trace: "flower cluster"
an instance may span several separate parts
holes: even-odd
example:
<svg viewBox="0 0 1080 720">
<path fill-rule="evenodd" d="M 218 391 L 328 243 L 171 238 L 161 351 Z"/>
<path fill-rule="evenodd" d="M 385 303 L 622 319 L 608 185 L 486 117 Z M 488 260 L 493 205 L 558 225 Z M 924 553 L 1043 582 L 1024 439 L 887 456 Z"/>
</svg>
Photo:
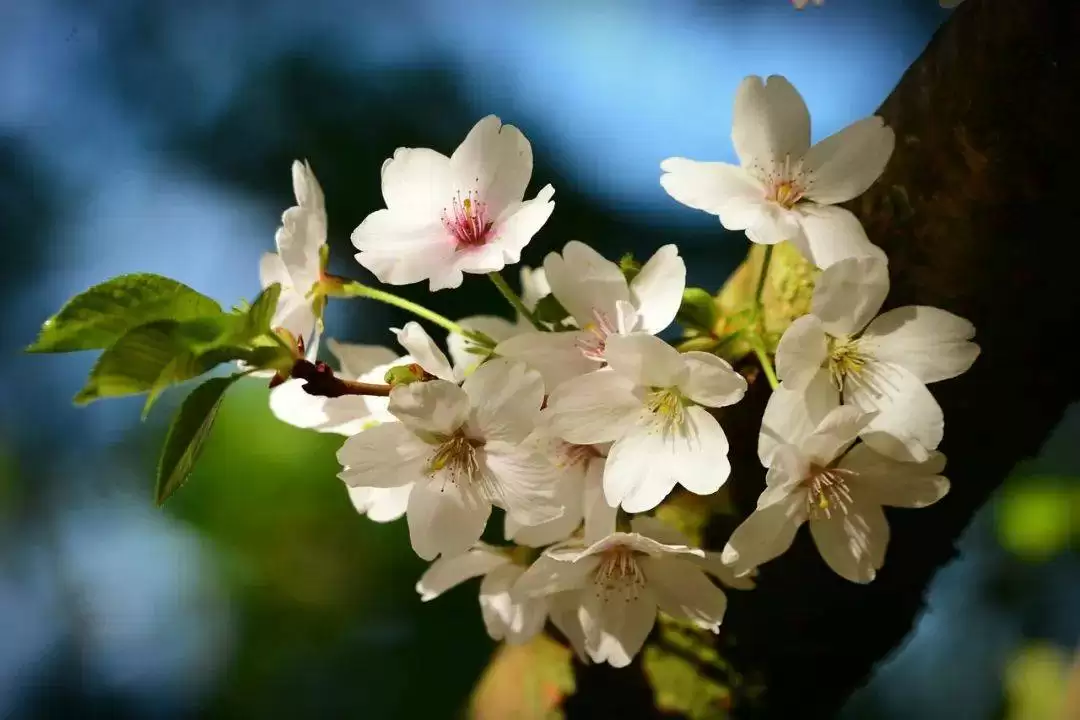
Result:
<svg viewBox="0 0 1080 720">
<path fill-rule="evenodd" d="M 513 643 L 529 640 L 551 620 L 584 659 L 623 667 L 640 651 L 660 611 L 715 633 L 726 611 L 725 587 L 747 590 L 755 569 L 787 550 L 804 520 L 827 566 L 852 582 L 870 582 L 883 564 L 889 533 L 883 506 L 924 507 L 945 496 L 942 411 L 926 385 L 964 373 L 978 355 L 972 324 L 943 310 L 918 305 L 880 312 L 889 290 L 888 260 L 842 203 L 862 194 L 885 170 L 895 137 L 879 116 L 863 119 L 812 146 L 809 113 L 799 93 L 783 77 L 747 78 L 737 90 L 732 138 L 740 165 L 672 158 L 662 162 L 660 184 L 677 202 L 716 215 L 723 226 L 766 246 L 788 241 L 820 270 L 809 313 L 792 322 L 775 347 L 775 386 L 762 420 L 758 450 L 767 480 L 754 512 L 736 529 L 721 552 L 708 552 L 648 514 L 679 488 L 701 497 L 715 493 L 730 479 L 729 445 L 717 411 L 742 400 L 748 380 L 718 353 L 674 348 L 659 336 L 674 323 L 686 296 L 686 266 L 675 244 L 659 248 L 644 264 L 611 262 L 582 241 L 569 241 L 536 269 L 522 268 L 520 297 L 499 276 L 521 253 L 554 211 L 552 186 L 525 200 L 532 173 L 532 147 L 519 130 L 490 116 L 480 120 L 450 157 L 430 149 L 400 148 L 381 167 L 385 208 L 370 214 L 352 234 L 357 261 L 387 285 L 427 282 L 432 291 L 460 286 L 465 274 L 489 274 L 518 312 L 514 321 L 481 315 L 454 322 L 377 290 L 325 274 L 326 218 L 322 192 L 306 163 L 293 166 L 297 205 L 285 213 L 276 253 L 263 261 L 263 283 L 283 285 L 274 323 L 311 353 L 318 346 L 326 297 L 357 295 L 394 302 L 450 329 L 446 354 L 417 321 L 393 330 L 400 350 L 327 341 L 339 369 L 317 366 L 357 391 L 321 393 L 300 377 L 276 383 L 269 402 L 277 418 L 297 426 L 347 436 L 337 456 L 355 508 L 379 523 L 405 516 L 414 551 L 431 564 L 416 586 L 424 602 L 473 577 L 479 577 L 482 618 L 491 637 Z M 494 545 L 488 524 L 494 508 L 503 513 L 502 544 Z M 772 377 L 769 352 L 758 356 Z"/>
</svg>

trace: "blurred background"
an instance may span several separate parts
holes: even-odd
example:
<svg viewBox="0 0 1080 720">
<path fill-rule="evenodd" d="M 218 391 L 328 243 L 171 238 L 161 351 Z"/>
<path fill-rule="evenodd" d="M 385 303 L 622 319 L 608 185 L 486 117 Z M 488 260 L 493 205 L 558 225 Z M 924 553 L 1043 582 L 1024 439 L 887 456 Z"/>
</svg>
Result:
<svg viewBox="0 0 1080 720">
<path fill-rule="evenodd" d="M 570 239 L 587 240 L 612 257 L 678 241 L 694 284 L 716 289 L 745 253 L 745 239 L 725 234 L 713 218 L 676 205 L 658 186 L 659 161 L 673 155 L 730 161 L 730 104 L 743 75 L 783 73 L 802 91 L 813 113 L 815 140 L 874 110 L 948 14 L 932 0 L 828 0 L 825 7 L 796 12 L 786 0 L 550 1 L 546 2 L 400 0 L 396 2 L 195 0 L 179 3 L 126 0 L 0 0 L 0 289 L 8 320 L 0 334 L 3 401 L 0 405 L 0 717 L 294 717 L 435 718 L 459 716 L 495 648 L 483 631 L 472 584 L 422 607 L 412 587 L 424 567 L 410 550 L 404 521 L 380 526 L 356 515 L 335 475 L 338 439 L 293 429 L 272 419 L 263 383 L 248 381 L 229 397 L 196 475 L 163 511 L 152 505 L 152 476 L 165 429 L 182 393 L 174 392 L 140 425 L 141 399 L 71 407 L 93 356 L 23 356 L 40 323 L 74 293 L 119 273 L 148 270 L 172 276 L 229 305 L 258 291 L 257 264 L 292 198 L 288 166 L 293 158 L 309 159 L 327 194 L 334 272 L 367 279 L 352 257 L 349 232 L 380 205 L 379 166 L 400 145 L 452 150 L 479 117 L 493 112 L 524 130 L 536 153 L 534 183 L 555 185 L 557 212 L 525 254 L 532 265 Z M 937 577 L 917 631 L 845 710 L 848 718 L 1051 718 L 1080 632 L 1080 412 L 1076 407 L 1038 457 L 1018 468 L 962 538 L 962 556 Z M 405 319 L 386 307 L 358 301 L 330 305 L 329 334 L 348 341 L 392 344 L 387 327 Z M 502 307 L 493 289 L 477 278 L 430 301 L 451 318 Z"/>
</svg>

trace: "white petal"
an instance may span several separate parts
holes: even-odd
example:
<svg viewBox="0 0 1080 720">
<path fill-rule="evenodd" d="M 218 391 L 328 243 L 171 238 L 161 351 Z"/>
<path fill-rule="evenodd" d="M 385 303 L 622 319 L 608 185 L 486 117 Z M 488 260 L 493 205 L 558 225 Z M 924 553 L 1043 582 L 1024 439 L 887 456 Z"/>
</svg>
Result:
<svg viewBox="0 0 1080 720">
<path fill-rule="evenodd" d="M 808 202 L 802 202 L 796 208 L 798 221 L 805 239 L 805 246 L 797 244 L 801 252 L 812 262 L 820 268 L 825 269 L 839 261 L 853 257 L 875 257 L 886 261 L 883 251 L 871 243 L 858 219 L 848 210 L 836 206 L 818 205 Z"/>
<path fill-rule="evenodd" d="M 862 502 L 857 498 L 846 513 L 834 513 L 830 518 L 814 518 L 810 520 L 810 528 L 815 544 L 823 558 L 833 571 L 848 580 L 858 583 L 870 583 L 883 564 L 889 537 L 889 527 L 880 506 L 871 502 Z"/>
<path fill-rule="evenodd" d="M 291 173 L 294 195 L 299 206 L 315 210 L 321 210 L 325 208 L 324 194 L 314 174 L 309 162 L 305 161 L 294 160 L 291 169 Z"/>
<path fill-rule="evenodd" d="M 592 574 L 596 569 L 600 561 L 597 557 L 588 556 L 576 561 L 560 559 L 560 553 L 549 549 L 530 566 L 515 585 L 515 591 L 524 596 L 535 597 L 583 588 L 590 582 Z M 576 558 L 579 553 L 572 553 Z M 567 557 L 570 553 L 563 553 Z"/>
<path fill-rule="evenodd" d="M 659 182 L 672 198 L 689 207 L 717 215 L 722 225 L 729 230 L 744 230 L 760 212 L 760 207 L 764 202 L 765 190 L 761 183 L 741 167 L 719 162 L 700 162 L 678 157 L 665 159 L 661 164 L 662 175 Z"/>
<path fill-rule="evenodd" d="M 745 231 L 748 238 L 754 243 L 770 245 L 786 241 L 790 241 L 800 248 L 805 244 L 801 210 L 788 210 L 773 203 L 764 203 L 757 207 L 757 214 L 750 219 Z"/>
<path fill-rule="evenodd" d="M 510 644 L 521 644 L 528 641 L 542 630 L 546 619 L 549 602 L 546 598 L 522 599 L 513 592 L 515 581 L 520 578 L 525 568 L 511 564 L 499 568 L 487 575 L 481 583 L 480 600 L 482 615 L 489 636 L 496 640 L 504 640 Z"/>
<path fill-rule="evenodd" d="M 544 262 L 545 274 L 553 295 L 578 322 L 583 327 L 596 321 L 596 314 L 599 313 L 614 321 L 616 301 L 629 301 L 630 295 L 627 283 L 618 265 L 604 258 L 589 246 L 577 241 L 570 241 L 564 248 L 561 255 L 557 253 L 549 253 Z"/>
<path fill-rule="evenodd" d="M 821 320 L 821 324 L 829 334 L 838 337 L 850 335 L 862 330 L 880 309 L 889 291 L 890 286 L 887 263 L 876 257 L 856 257 L 838 261 L 822 272 L 816 283 L 812 301 L 812 314 Z"/>
<path fill-rule="evenodd" d="M 348 490 L 351 501 L 358 512 L 365 515 L 372 521 L 382 523 L 391 522 L 400 518 L 406 514 L 408 499 L 413 486 L 411 483 L 397 487 L 389 488 L 363 487 L 349 487 Z"/>
<path fill-rule="evenodd" d="M 783 387 L 788 390 L 798 392 L 804 391 L 821 369 L 828 355 L 827 338 L 821 322 L 815 315 L 805 315 L 796 319 L 786 330 L 778 343 L 775 356 L 777 377 L 783 382 Z"/>
<path fill-rule="evenodd" d="M 417 434 L 432 433 L 441 436 L 452 436 L 467 420 L 470 410 L 469 397 L 455 384 L 441 380 L 432 380 L 425 382 L 416 382 L 394 387 L 390 393 L 389 411 L 405 426 Z"/>
<path fill-rule="evenodd" d="M 975 327 L 968 321 L 941 309 L 925 306 L 906 306 L 889 311 L 874 319 L 866 329 L 860 341 L 860 347 L 880 360 L 902 366 L 926 384 L 954 377 L 967 371 L 980 353 L 979 346 L 969 340 L 975 335 Z"/>
<path fill-rule="evenodd" d="M 672 323 L 681 304 L 686 282 L 686 266 L 675 245 L 669 244 L 658 249 L 631 282 L 629 287 L 632 302 L 638 312 L 640 330 L 655 335 Z"/>
<path fill-rule="evenodd" d="M 758 163 L 782 161 L 788 156 L 794 162 L 805 154 L 810 146 L 810 115 L 805 103 L 796 89 L 782 76 L 772 75 L 763 82 L 759 76 L 746 77 L 737 88 L 733 114 L 732 141 L 741 163 L 745 167 Z"/>
<path fill-rule="evenodd" d="M 722 561 L 731 567 L 737 576 L 745 575 L 758 566 L 783 554 L 791 545 L 799 527 L 807 518 L 805 493 L 795 493 L 773 504 L 758 508 L 737 527 L 729 539 L 722 553 Z"/>
<path fill-rule="evenodd" d="M 519 262 L 522 251 L 550 217 L 554 208 L 553 196 L 555 191 L 551 185 L 546 185 L 539 192 L 536 197 L 528 201 L 512 204 L 495 220 L 492 231 L 493 239 L 487 244 L 501 256 L 497 262 L 489 265 L 481 263 L 474 266 L 467 264 L 461 266 L 469 272 L 491 272 Z"/>
<path fill-rule="evenodd" d="M 608 504 L 603 492 L 603 476 L 607 458 L 594 458 L 589 462 L 584 481 L 583 503 L 584 543 L 591 545 L 616 532 L 617 516 L 617 507 Z"/>
<path fill-rule="evenodd" d="M 489 442 L 485 447 L 483 462 L 497 483 L 498 503 L 518 522 L 524 525 L 534 525 L 552 520 L 562 515 L 564 509 L 557 496 L 558 482 L 560 471 L 546 456 L 530 450 L 527 445 L 516 446 L 501 442 Z"/>
<path fill-rule="evenodd" d="M 833 409 L 825 416 L 811 435 L 802 442 L 801 447 L 803 454 L 816 464 L 826 466 L 847 449 L 874 419 L 874 413 L 867 413 L 852 405 L 843 405 Z"/>
<path fill-rule="evenodd" d="M 526 307 L 530 310 L 534 310 L 539 301 L 551 293 L 551 288 L 547 280 L 545 271 L 543 267 L 533 268 L 526 266 L 522 266 L 519 271 L 521 292 L 521 298 Z"/>
<path fill-rule="evenodd" d="M 633 382 L 609 369 L 604 369 L 568 380 L 554 389 L 548 398 L 547 413 L 550 420 L 550 431 L 555 435 L 575 444 L 587 444 L 600 443 L 616 440 L 632 427 L 644 409 L 641 399 L 635 395 Z"/>
<path fill-rule="evenodd" d="M 581 525 L 583 518 L 585 471 L 580 464 L 568 466 L 557 466 L 554 481 L 554 503 L 563 507 L 563 512 L 559 517 L 533 525 L 523 525 L 513 516 L 507 513 L 505 523 L 505 538 L 518 544 L 533 547 L 543 547 L 566 539 Z"/>
<path fill-rule="evenodd" d="M 381 172 L 382 192 L 387 208 L 406 217 L 412 217 L 422 221 L 438 220 L 443 212 L 455 198 L 455 191 L 449 158 L 433 150 L 425 148 L 398 148 L 392 157 L 384 162 Z"/>
<path fill-rule="evenodd" d="M 584 633 L 579 618 L 580 598 L 581 594 L 578 590 L 554 594 L 550 598 L 549 613 L 551 621 L 570 643 L 578 658 L 582 662 L 589 662 L 585 647 Z"/>
<path fill-rule="evenodd" d="M 279 255 L 273 252 L 267 252 L 260 257 L 259 270 L 260 284 L 263 289 L 274 283 L 278 283 L 285 287 L 291 287 L 292 283 L 284 263 Z"/>
<path fill-rule="evenodd" d="M 455 372 L 455 377 L 459 380 L 463 379 L 473 371 L 483 359 L 484 356 L 468 351 L 475 345 L 461 335 L 454 332 L 447 335 L 447 350 Z M 501 317 L 480 315 L 467 317 L 458 321 L 458 325 L 467 330 L 482 333 L 497 342 L 513 337 L 517 332 L 517 325 Z"/>
<path fill-rule="evenodd" d="M 424 370 L 438 378 L 455 383 L 455 377 L 451 366 L 445 355 L 419 323 L 410 320 L 400 329 L 394 330 L 398 342 L 407 352 Z"/>
<path fill-rule="evenodd" d="M 421 577 L 416 586 L 416 590 L 420 595 L 422 601 L 427 602 L 469 579 L 487 574 L 499 568 L 510 564 L 509 558 L 504 554 L 491 547 L 481 543 L 461 554 L 450 556 L 445 555 L 431 564 Z"/>
<path fill-rule="evenodd" d="M 677 618 L 687 620 L 701 628 L 717 632 L 727 607 L 727 600 L 722 590 L 711 582 L 700 568 L 693 561 L 677 557 L 651 558 L 641 558 L 639 563 L 656 597 L 659 609 Z"/>
<path fill-rule="evenodd" d="M 741 400 L 747 388 L 747 384 L 743 376 L 736 372 L 727 361 L 709 353 L 692 351 L 681 354 L 686 370 L 686 374 L 678 386 L 680 391 L 691 400 L 699 404 L 711 407 L 723 407 L 731 405 Z"/>
<path fill-rule="evenodd" d="M 635 594 L 626 596 L 620 593 L 596 592 L 583 592 L 579 616 L 585 636 L 585 646 L 592 660 L 598 663 L 606 662 L 615 667 L 625 667 L 641 649 L 655 622 L 656 614 L 656 600 L 650 587 L 646 586 Z"/>
<path fill-rule="evenodd" d="M 545 393 L 543 381 L 539 373 L 530 369 L 523 363 L 494 358 L 480 366 L 464 382 L 462 388 L 469 398 L 474 409 L 469 420 L 470 429 L 488 440 L 500 440 L 512 443 L 520 443 L 536 428 Z"/>
<path fill-rule="evenodd" d="M 522 333 L 500 343 L 495 350 L 496 354 L 511 360 L 523 362 L 540 373 L 546 388 L 552 389 L 569 379 L 594 371 L 600 367 L 599 363 L 584 356 L 581 349 L 581 344 L 591 338 L 592 334 L 586 331 L 544 332 L 530 332 Z"/>
<path fill-rule="evenodd" d="M 295 337 L 304 341 L 306 348 L 306 356 L 310 359 L 314 358 L 313 350 L 317 348 L 318 338 L 318 321 L 314 313 L 311 301 L 290 289 L 283 286 L 275 311 L 270 323 L 271 328 L 283 328 L 287 330 Z"/>
<path fill-rule="evenodd" d="M 656 557 L 672 555 L 704 557 L 704 551 L 698 548 L 694 548 L 681 545 L 669 545 L 638 533 L 616 532 L 590 545 L 578 557 L 585 557 L 602 555 L 612 548 L 623 547 L 638 553 Z"/>
<path fill-rule="evenodd" d="M 776 447 L 769 459 L 770 464 L 766 476 L 766 487 L 759 497 L 756 504 L 758 508 L 763 508 L 787 497 L 794 493 L 809 473 L 811 459 L 794 445 L 784 444 Z"/>
<path fill-rule="evenodd" d="M 328 398 L 308 394 L 304 389 L 307 381 L 298 379 L 291 379 L 272 389 L 269 395 L 269 406 L 275 417 L 284 422 L 298 428 L 309 429 L 318 428 L 326 424 L 327 418 L 324 408 Z"/>
<path fill-rule="evenodd" d="M 725 483 L 731 471 L 727 456 L 728 442 L 719 424 L 703 407 L 684 408 L 684 425 L 663 429 L 652 423 L 642 423 L 612 446 L 604 471 L 604 490 L 608 505 L 620 505 L 626 512 L 637 513 L 652 509 L 668 495 L 677 483 L 696 494 L 705 495 L 714 493 Z"/>
<path fill-rule="evenodd" d="M 758 444 L 758 455 L 763 465 L 769 466 L 771 456 L 777 446 L 784 444 L 800 445 L 811 434 L 828 412 L 840 404 L 839 392 L 830 380 L 828 372 L 822 368 L 814 377 L 804 391 L 798 392 L 786 389 L 782 386 L 771 395 L 765 409 Z"/>
<path fill-rule="evenodd" d="M 533 157 L 530 143 L 518 129 L 511 125 L 502 125 L 500 119 L 493 115 L 488 115 L 477 122 L 450 158 L 450 163 L 457 185 L 463 196 L 472 190 L 487 205 L 490 213 L 497 216 L 507 206 L 521 201 L 532 173 Z"/>
<path fill-rule="evenodd" d="M 928 460 L 920 463 L 896 461 L 875 451 L 865 444 L 859 444 L 852 448 L 841 460 L 840 467 L 858 472 L 857 482 L 860 494 L 876 504 L 900 507 L 919 508 L 934 504 L 948 493 L 950 486 L 948 479 L 939 474 L 944 468 L 944 455 L 933 452 Z"/>
<path fill-rule="evenodd" d="M 679 352 L 659 338 L 643 333 L 632 333 L 628 335 L 614 335 L 607 339 L 604 356 L 610 367 L 618 374 L 631 380 L 636 386 L 667 388 L 676 387 L 687 374 L 682 356 Z"/>
<path fill-rule="evenodd" d="M 340 368 L 339 374 L 346 377 L 357 379 L 379 366 L 392 364 L 399 358 L 393 351 L 383 346 L 347 343 L 331 338 L 327 340 L 327 346 L 331 353 L 338 359 Z"/>
<path fill-rule="evenodd" d="M 476 492 L 464 491 L 454 483 L 425 479 L 414 486 L 408 502 L 407 518 L 413 550 L 423 559 L 432 560 L 441 553 L 452 555 L 463 553 L 480 539 L 491 510 L 490 504 L 482 500 Z"/>
<path fill-rule="evenodd" d="M 455 245 L 447 230 L 437 218 L 422 223 L 416 216 L 394 210 L 379 210 L 367 216 L 351 235 L 352 244 L 360 251 L 355 257 L 362 266 L 373 273 L 381 282 L 394 285 L 410 284 L 430 279 L 432 288 L 457 286 L 461 281 L 460 271 L 456 275 L 456 284 L 447 279 L 448 268 L 452 270 L 455 258 Z"/>
<path fill-rule="evenodd" d="M 417 438 L 404 426 L 396 423 L 389 423 L 376 426 L 347 439 L 337 453 L 337 459 L 344 468 L 338 476 L 352 487 L 396 487 L 414 482 L 422 476 L 431 448 Z"/>
<path fill-rule="evenodd" d="M 897 364 L 868 360 L 858 374 L 844 377 L 844 401 L 867 412 L 878 411 L 877 415 L 861 434 L 862 440 L 875 449 L 900 460 L 921 461 L 927 459 L 929 451 L 936 449 L 943 437 L 944 421 L 942 410 L 934 397 L 914 374 Z"/>
<path fill-rule="evenodd" d="M 810 174 L 811 182 L 806 193 L 807 198 L 818 203 L 829 205 L 846 202 L 862 194 L 880 177 L 894 149 L 895 137 L 893 130 L 885 125 L 881 117 L 873 116 L 858 121 L 817 143 L 806 152 L 803 161 L 803 171 Z"/>
<path fill-rule="evenodd" d="M 280 256 L 289 274 L 291 286 L 305 295 L 319 281 L 321 268 L 320 247 L 325 244 L 327 219 L 324 210 L 294 206 L 284 212 L 282 218 L 282 225 L 275 234 L 275 242 Z"/>
</svg>

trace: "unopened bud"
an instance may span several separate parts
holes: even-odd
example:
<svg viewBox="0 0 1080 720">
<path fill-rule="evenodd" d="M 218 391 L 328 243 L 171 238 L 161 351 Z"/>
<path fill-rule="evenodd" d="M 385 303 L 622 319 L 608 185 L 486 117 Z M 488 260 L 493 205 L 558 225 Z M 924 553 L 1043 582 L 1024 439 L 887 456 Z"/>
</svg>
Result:
<svg viewBox="0 0 1080 720">
<path fill-rule="evenodd" d="M 384 377 L 384 381 L 392 387 L 408 384 L 424 380 L 426 373 L 418 364 L 413 363 L 409 365 L 393 367 L 388 370 Z"/>
</svg>

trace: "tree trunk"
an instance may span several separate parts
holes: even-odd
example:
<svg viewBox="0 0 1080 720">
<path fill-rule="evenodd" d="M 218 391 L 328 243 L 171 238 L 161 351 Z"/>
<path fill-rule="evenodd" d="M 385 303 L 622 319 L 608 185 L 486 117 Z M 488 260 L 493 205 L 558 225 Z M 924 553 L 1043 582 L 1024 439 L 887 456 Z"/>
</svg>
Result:
<svg viewBox="0 0 1080 720">
<path fill-rule="evenodd" d="M 878 112 L 897 133 L 897 148 L 884 175 L 870 191 L 849 205 L 862 221 L 870 238 L 889 254 L 892 289 L 886 307 L 914 304 L 937 305 L 975 323 L 982 354 L 966 376 L 931 386 L 948 420 L 943 446 L 953 490 L 941 503 L 924 510 L 887 510 L 892 532 L 885 566 L 873 583 L 860 587 L 833 574 L 819 557 L 804 529 L 790 552 L 763 567 L 756 591 L 729 593 L 730 605 L 723 629 L 736 643 L 727 656 L 743 673 L 760 674 L 766 689 L 760 706 L 737 709 L 736 717 L 830 717 L 913 627 L 933 574 L 956 555 L 955 543 L 972 517 L 1018 461 L 1035 454 L 1070 402 L 1080 396 L 1073 354 L 1063 343 L 1080 317 L 1080 234 L 1072 223 L 1080 196 L 1080 55 L 1080 2 L 1069 0 L 967 0 L 942 27 Z M 753 448 L 768 390 L 758 381 L 739 411 L 723 418 L 732 440 L 732 493 L 740 512 L 748 514 L 763 486 L 763 473 Z M 622 691 L 606 669 L 579 668 L 578 694 L 566 702 L 569 717 L 587 717 L 633 697 L 631 717 L 657 716 L 641 705 L 642 673 L 627 669 Z M 711 528 L 710 547 L 721 547 L 731 527 Z"/>
</svg>

